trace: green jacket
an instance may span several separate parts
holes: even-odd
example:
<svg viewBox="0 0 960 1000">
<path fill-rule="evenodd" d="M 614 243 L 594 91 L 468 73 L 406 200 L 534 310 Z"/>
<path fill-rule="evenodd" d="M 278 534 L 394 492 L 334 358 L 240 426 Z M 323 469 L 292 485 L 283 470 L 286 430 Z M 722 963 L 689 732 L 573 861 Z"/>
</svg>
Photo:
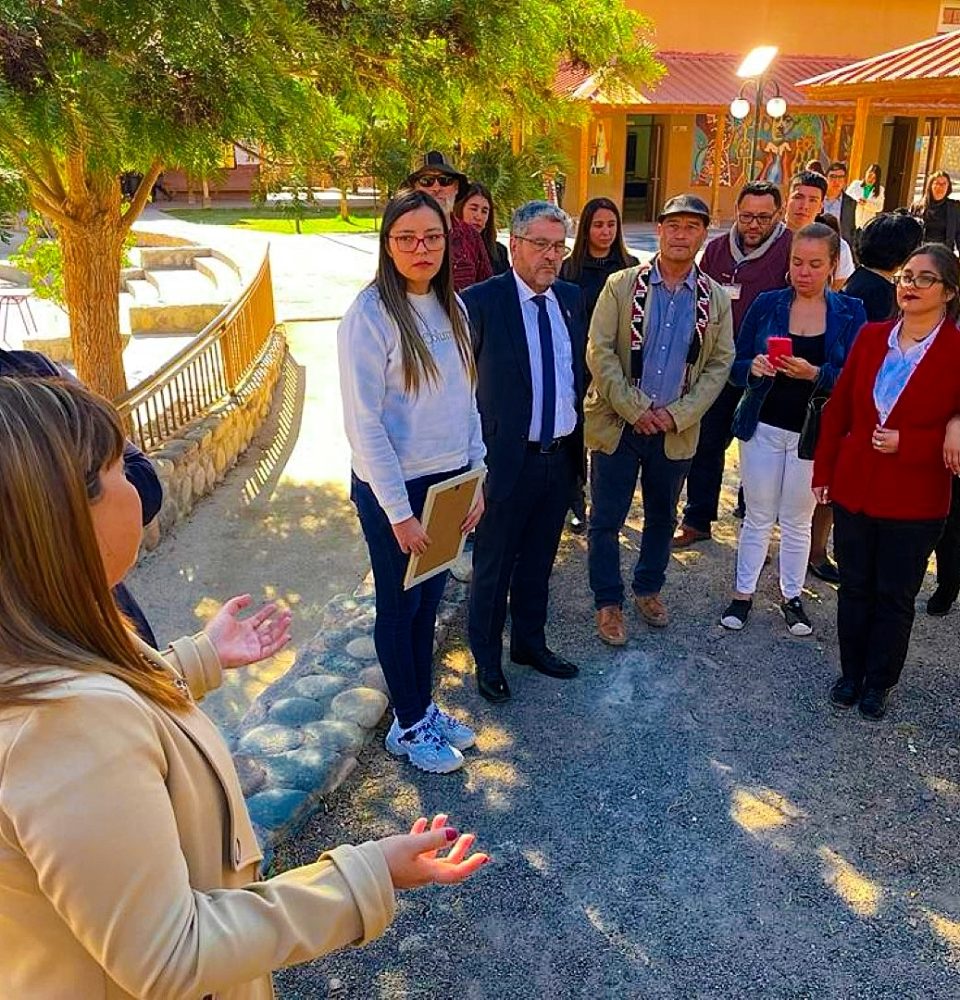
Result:
<svg viewBox="0 0 960 1000">
<path fill-rule="evenodd" d="M 651 400 L 630 382 L 631 324 L 636 278 L 642 264 L 611 275 L 599 297 L 590 325 L 587 349 L 587 364 L 593 379 L 584 402 L 585 441 L 587 448 L 609 454 L 616 450 L 625 426 L 630 428 L 651 405 Z M 723 288 L 710 279 L 710 319 L 704 333 L 702 349 L 690 373 L 689 384 L 684 394 L 666 408 L 676 423 L 677 431 L 665 435 L 665 455 L 676 461 L 691 458 L 696 451 L 701 418 L 717 397 L 726 382 L 735 356 L 730 301 Z M 645 329 L 652 311 L 648 308 L 644 319 Z"/>
</svg>

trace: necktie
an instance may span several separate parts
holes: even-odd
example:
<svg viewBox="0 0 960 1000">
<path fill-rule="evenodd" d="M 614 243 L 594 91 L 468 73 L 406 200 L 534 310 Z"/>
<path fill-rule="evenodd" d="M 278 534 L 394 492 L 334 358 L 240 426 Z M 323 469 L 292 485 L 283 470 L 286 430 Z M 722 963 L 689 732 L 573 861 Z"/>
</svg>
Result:
<svg viewBox="0 0 960 1000">
<path fill-rule="evenodd" d="M 543 294 L 532 297 L 538 308 L 538 327 L 542 373 L 542 409 L 540 435 L 540 444 L 542 449 L 547 449 L 553 444 L 555 431 L 556 384 L 552 330 L 547 308 L 546 298 Z"/>
</svg>

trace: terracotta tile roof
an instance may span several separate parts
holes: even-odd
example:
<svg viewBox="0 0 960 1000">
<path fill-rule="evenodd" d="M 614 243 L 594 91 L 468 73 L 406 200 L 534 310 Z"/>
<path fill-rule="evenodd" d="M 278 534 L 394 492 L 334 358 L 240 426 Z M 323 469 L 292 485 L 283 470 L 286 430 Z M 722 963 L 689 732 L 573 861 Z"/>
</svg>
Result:
<svg viewBox="0 0 960 1000">
<path fill-rule="evenodd" d="M 743 54 L 664 51 L 655 55 L 666 71 L 659 81 L 649 88 L 617 90 L 604 82 L 601 73 L 595 73 L 567 64 L 558 71 L 554 84 L 555 92 L 599 104 L 681 105 L 710 107 L 725 106 L 735 97 L 743 81 L 735 75 Z M 776 58 L 769 76 L 779 85 L 781 93 L 790 106 L 824 104 L 823 100 L 815 101 L 795 88 L 796 81 L 843 67 L 849 60 L 832 56 L 781 55 Z"/>
<path fill-rule="evenodd" d="M 883 83 L 957 80 L 958 93 L 960 93 L 960 30 L 938 35 L 898 49 L 802 79 L 798 85 L 805 87 L 845 86 L 868 83 Z"/>
</svg>

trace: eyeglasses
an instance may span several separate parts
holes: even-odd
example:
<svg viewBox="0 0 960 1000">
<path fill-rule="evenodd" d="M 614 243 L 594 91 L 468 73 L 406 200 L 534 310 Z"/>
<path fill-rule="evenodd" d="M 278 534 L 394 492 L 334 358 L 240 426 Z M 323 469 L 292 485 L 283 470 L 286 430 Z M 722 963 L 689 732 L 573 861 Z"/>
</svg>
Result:
<svg viewBox="0 0 960 1000">
<path fill-rule="evenodd" d="M 412 253 L 417 251 L 422 243 L 427 251 L 437 251 L 444 247 L 447 236 L 442 233 L 432 233 L 422 237 L 418 237 L 411 234 L 405 234 L 389 237 L 395 244 L 399 250 L 405 253 Z"/>
<path fill-rule="evenodd" d="M 923 272 L 919 274 L 915 275 L 910 272 L 900 272 L 894 275 L 894 280 L 896 284 L 923 290 L 931 288 L 934 284 L 943 283 L 943 279 L 930 273 Z"/>
<path fill-rule="evenodd" d="M 422 188 L 428 188 L 438 184 L 442 188 L 447 188 L 458 183 L 458 179 L 447 175 L 424 175 L 416 178 L 416 184 Z"/>
<path fill-rule="evenodd" d="M 749 226 L 755 223 L 764 226 L 768 225 L 774 220 L 774 215 L 770 214 L 741 213 L 737 215 L 739 223 L 744 226 Z"/>
<path fill-rule="evenodd" d="M 561 241 L 553 242 L 543 239 L 531 239 L 520 236 L 515 236 L 514 238 L 531 244 L 539 254 L 546 254 L 549 250 L 559 255 L 563 258 L 568 257 L 571 252 L 566 243 Z"/>
</svg>

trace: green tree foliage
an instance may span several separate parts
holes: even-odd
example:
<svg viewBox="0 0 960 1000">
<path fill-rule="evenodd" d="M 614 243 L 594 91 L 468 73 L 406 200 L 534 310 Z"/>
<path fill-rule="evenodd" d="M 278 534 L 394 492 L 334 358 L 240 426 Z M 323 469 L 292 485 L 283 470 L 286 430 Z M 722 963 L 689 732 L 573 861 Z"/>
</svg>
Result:
<svg viewBox="0 0 960 1000">
<path fill-rule="evenodd" d="M 117 299 L 121 246 L 163 165 L 182 167 L 196 178 L 213 174 L 225 144 L 238 139 L 266 148 L 274 161 L 309 168 L 333 161 L 341 177 L 373 173 L 392 188 L 403 178 L 415 153 L 436 146 L 462 158 L 491 156 L 517 134 L 536 139 L 585 112 L 553 89 L 561 62 L 604 72 L 608 88 L 648 81 L 657 73 L 643 18 L 619 0 L 218 0 L 0 0 L 0 160 L 8 160 L 25 183 L 31 206 L 54 224 L 62 243 L 65 288 L 78 375 L 110 397 L 124 391 Z M 118 180 L 122 171 L 142 172 L 144 180 L 128 205 L 122 205 Z M 511 190 L 544 167 L 518 157 Z"/>
<path fill-rule="evenodd" d="M 140 211 L 163 164 L 182 165 L 199 176 L 216 169 L 225 143 L 239 136 L 293 157 L 314 156 L 324 151 L 336 112 L 333 101 L 315 86 L 309 75 L 319 47 L 319 34 L 301 5 L 277 0 L 136 0 L 59 0 L 0 0 L 0 154 L 18 170 L 26 185 L 31 206 L 54 224 L 62 244 L 65 289 L 78 376 L 112 398 L 124 392 L 117 292 L 123 239 Z M 121 203 L 119 176 L 125 169 L 143 173 L 143 182 L 128 206 Z"/>
</svg>

